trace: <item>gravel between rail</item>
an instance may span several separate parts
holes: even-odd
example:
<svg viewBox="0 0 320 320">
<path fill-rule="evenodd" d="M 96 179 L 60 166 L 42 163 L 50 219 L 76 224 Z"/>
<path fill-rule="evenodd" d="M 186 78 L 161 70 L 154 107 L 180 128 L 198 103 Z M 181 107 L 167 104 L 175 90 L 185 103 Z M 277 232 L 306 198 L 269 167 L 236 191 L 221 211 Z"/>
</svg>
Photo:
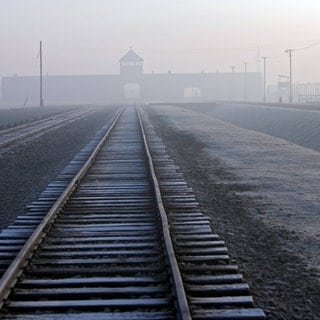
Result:
<svg viewBox="0 0 320 320">
<path fill-rule="evenodd" d="M 180 130 L 169 121 L 167 116 L 160 115 L 149 109 L 149 116 L 158 133 L 162 138 L 170 155 L 181 168 L 187 181 L 194 190 L 195 194 L 201 205 L 202 210 L 211 217 L 214 230 L 225 240 L 231 256 L 236 261 L 252 289 L 253 296 L 258 306 L 264 309 L 269 320 L 320 319 L 320 294 L 319 275 L 317 271 L 308 269 L 306 261 L 296 254 L 285 245 L 289 242 L 296 240 L 296 235 L 275 226 L 267 226 L 260 220 L 250 214 L 256 206 L 253 200 L 239 194 L 239 185 L 230 184 L 226 183 L 234 178 L 227 166 L 218 158 L 213 159 L 206 151 L 207 145 L 202 141 L 191 131 Z"/>
<path fill-rule="evenodd" d="M 96 132 L 104 124 L 111 114 L 114 108 L 101 109 L 96 112 L 60 128 L 40 136 L 21 145 L 4 154 L 0 155 L 0 192 L 1 196 L 0 201 L 0 229 L 4 228 L 14 221 L 17 215 L 21 214 L 26 206 L 36 199 L 50 181 L 54 179 L 82 148 L 89 142 Z"/>
</svg>

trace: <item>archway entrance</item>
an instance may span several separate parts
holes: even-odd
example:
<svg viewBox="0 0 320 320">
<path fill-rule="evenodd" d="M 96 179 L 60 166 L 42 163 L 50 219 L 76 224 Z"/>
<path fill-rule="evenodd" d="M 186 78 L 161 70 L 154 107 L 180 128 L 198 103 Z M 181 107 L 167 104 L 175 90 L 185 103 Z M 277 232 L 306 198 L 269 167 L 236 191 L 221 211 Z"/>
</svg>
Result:
<svg viewBox="0 0 320 320">
<path fill-rule="evenodd" d="M 140 85 L 137 83 L 128 83 L 123 86 L 124 93 L 124 98 L 127 100 L 135 100 L 140 99 Z"/>
</svg>

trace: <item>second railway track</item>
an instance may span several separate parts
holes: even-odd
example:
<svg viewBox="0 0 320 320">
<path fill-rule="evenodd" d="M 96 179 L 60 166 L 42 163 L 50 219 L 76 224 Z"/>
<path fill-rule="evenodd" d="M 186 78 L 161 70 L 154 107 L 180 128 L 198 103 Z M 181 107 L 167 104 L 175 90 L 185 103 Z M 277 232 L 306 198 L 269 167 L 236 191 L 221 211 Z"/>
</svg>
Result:
<svg viewBox="0 0 320 320">
<path fill-rule="evenodd" d="M 150 145 L 154 159 L 152 160 L 139 115 L 134 107 L 128 107 L 117 117 L 105 140 L 99 143 L 96 156 L 91 156 L 83 173 L 78 174 L 69 185 L 69 189 L 62 194 L 44 218 L 42 209 L 53 201 L 49 191 L 41 202 L 39 210 L 35 208 L 9 228 L 0 234 L 0 243 L 9 245 L 2 247 L 1 258 L 7 259 L 18 254 L 4 274 L 0 283 L 0 293 L 2 301 L 1 315 L 5 319 L 199 319 L 264 319 L 264 312 L 253 307 L 252 299 L 236 267 L 228 263 L 229 259 L 224 243 L 212 232 L 208 219 L 200 213 L 192 193 L 159 142 L 152 137 Z M 27 243 L 22 247 L 21 234 L 29 231 L 31 235 Z"/>
<path fill-rule="evenodd" d="M 0 131 L 0 153 L 4 152 L 16 145 L 20 143 L 25 141 L 30 138 L 60 127 L 74 121 L 86 116 L 95 111 L 95 108 L 80 108 L 79 110 L 75 110 L 66 112 L 50 117 L 50 118 L 34 121 L 27 124 Z"/>
</svg>

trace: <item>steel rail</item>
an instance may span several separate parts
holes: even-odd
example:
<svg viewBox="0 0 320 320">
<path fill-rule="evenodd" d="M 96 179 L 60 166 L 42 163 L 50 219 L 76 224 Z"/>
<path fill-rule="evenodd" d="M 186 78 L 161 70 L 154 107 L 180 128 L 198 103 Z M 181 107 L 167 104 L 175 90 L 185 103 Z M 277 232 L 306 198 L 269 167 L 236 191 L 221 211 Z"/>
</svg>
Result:
<svg viewBox="0 0 320 320">
<path fill-rule="evenodd" d="M 142 135 L 146 153 L 148 162 L 149 169 L 151 174 L 153 188 L 155 193 L 156 201 L 160 216 L 162 225 L 162 230 L 165 246 L 166 253 L 169 263 L 169 265 L 173 280 L 174 284 L 174 288 L 177 300 L 177 307 L 180 313 L 180 319 L 185 320 L 191 320 L 192 318 L 184 287 L 182 278 L 170 234 L 170 228 L 167 217 L 162 198 L 158 180 L 155 173 L 153 162 L 149 147 L 145 133 L 140 111 L 140 107 L 137 112 Z"/>
<path fill-rule="evenodd" d="M 33 255 L 36 249 L 42 241 L 48 231 L 49 231 L 50 227 L 59 214 L 64 205 L 76 188 L 86 173 L 90 168 L 113 128 L 117 122 L 124 109 L 123 107 L 115 116 L 114 119 L 109 128 L 92 153 L 86 162 L 77 173 L 64 191 L 48 212 L 36 229 L 35 229 L 8 268 L 0 280 L 0 307 L 1 309 L 21 273 L 24 268 Z"/>
<path fill-rule="evenodd" d="M 73 117 L 62 120 L 61 122 L 52 124 L 47 126 L 43 126 L 41 127 L 17 136 L 0 143 L 0 148 L 2 148 L 11 144 L 19 141 L 45 131 L 49 131 L 49 130 L 75 120 L 91 113 L 95 111 L 94 110 L 91 110 L 84 112 Z M 51 119 L 47 119 L 46 121 L 51 120 L 53 119 L 51 117 Z"/>
<path fill-rule="evenodd" d="M 196 199 L 184 180 L 178 167 L 169 159 L 163 144 L 155 135 L 149 121 L 140 108 L 131 107 L 125 110 L 113 128 L 108 128 L 116 116 L 108 122 L 90 144 L 85 156 L 77 156 L 76 162 L 81 161 L 68 175 L 68 180 L 62 184 L 54 182 L 47 196 L 54 199 L 39 198 L 29 215 L 21 217 L 5 231 L 0 241 L 3 246 L 3 265 L 7 266 L 28 239 L 30 233 L 36 229 L 50 209 L 88 157 L 92 157 L 92 151 L 100 142 L 106 131 L 111 130 L 96 158 L 75 184 L 73 193 L 65 198 L 65 202 L 43 231 L 20 267 L 16 267 L 16 278 L 12 277 L 3 300 L 3 318 L 8 319 L 56 319 L 61 318 L 80 319 L 152 319 L 247 319 L 264 320 L 265 316 L 262 310 L 255 307 L 247 285 L 235 265 L 230 265 L 230 259 L 224 243 L 212 230 L 209 219 L 199 211 Z M 10 246 L 5 248 L 7 242 Z"/>
</svg>

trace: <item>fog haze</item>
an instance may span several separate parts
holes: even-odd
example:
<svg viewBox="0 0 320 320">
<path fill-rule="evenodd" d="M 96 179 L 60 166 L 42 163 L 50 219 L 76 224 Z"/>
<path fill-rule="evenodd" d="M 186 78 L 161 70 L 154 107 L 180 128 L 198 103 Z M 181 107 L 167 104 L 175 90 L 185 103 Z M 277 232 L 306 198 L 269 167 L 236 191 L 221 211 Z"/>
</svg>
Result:
<svg viewBox="0 0 320 320">
<path fill-rule="evenodd" d="M 257 63 L 257 46 L 261 55 L 271 57 L 268 61 L 268 83 L 276 82 L 278 73 L 288 74 L 288 56 L 283 51 L 288 48 L 297 49 L 312 47 L 294 52 L 294 80 L 302 82 L 319 80 L 320 62 L 318 58 L 320 51 L 319 18 L 320 2 L 313 0 L 302 1 L 292 0 L 267 1 L 257 0 L 173 0 L 156 1 L 152 0 L 67 0 L 0 0 L 0 75 L 32 75 L 38 73 L 38 64 L 37 57 L 39 40 L 44 41 L 44 72 L 50 74 L 106 74 L 119 72 L 118 59 L 131 47 L 145 59 L 144 68 L 146 72 L 180 72 L 221 71 L 230 72 L 230 66 L 235 65 L 235 71 L 243 71 L 243 60 L 248 62 L 248 71 L 256 71 L 259 67 Z"/>
</svg>

